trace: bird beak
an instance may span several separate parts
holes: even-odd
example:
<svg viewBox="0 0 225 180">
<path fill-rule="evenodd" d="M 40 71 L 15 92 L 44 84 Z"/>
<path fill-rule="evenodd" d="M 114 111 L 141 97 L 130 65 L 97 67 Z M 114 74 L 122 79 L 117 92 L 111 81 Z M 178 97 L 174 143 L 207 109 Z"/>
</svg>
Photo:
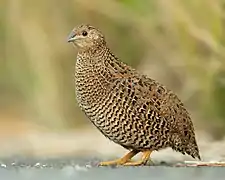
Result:
<svg viewBox="0 0 225 180">
<path fill-rule="evenodd" d="M 76 40 L 76 35 L 74 31 L 72 31 L 69 35 L 67 39 L 67 42 L 72 42 Z"/>
</svg>

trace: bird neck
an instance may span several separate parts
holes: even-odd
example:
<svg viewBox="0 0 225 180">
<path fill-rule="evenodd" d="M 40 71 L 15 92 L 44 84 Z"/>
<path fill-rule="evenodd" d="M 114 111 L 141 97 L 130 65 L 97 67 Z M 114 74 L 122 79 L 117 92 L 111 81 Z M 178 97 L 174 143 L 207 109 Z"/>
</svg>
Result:
<svg viewBox="0 0 225 180">
<path fill-rule="evenodd" d="M 94 67 L 94 66 L 99 64 L 103 62 L 107 57 L 109 52 L 109 48 L 106 46 L 100 46 L 100 45 L 94 48 L 82 49 L 80 49 L 77 56 L 77 60 L 76 65 L 86 67 Z"/>
<path fill-rule="evenodd" d="M 76 71 L 82 73 L 83 75 L 88 74 L 95 73 L 91 75 L 93 75 L 97 77 L 99 74 L 102 78 L 102 74 L 106 74 L 108 74 L 106 75 L 112 78 L 115 76 L 129 72 L 131 74 L 132 74 L 136 71 L 119 60 L 110 50 L 106 45 L 98 48 L 86 50 L 87 51 L 79 51 L 77 58 L 76 67 Z M 104 73 L 104 71 L 108 71 L 106 72 Z"/>
</svg>

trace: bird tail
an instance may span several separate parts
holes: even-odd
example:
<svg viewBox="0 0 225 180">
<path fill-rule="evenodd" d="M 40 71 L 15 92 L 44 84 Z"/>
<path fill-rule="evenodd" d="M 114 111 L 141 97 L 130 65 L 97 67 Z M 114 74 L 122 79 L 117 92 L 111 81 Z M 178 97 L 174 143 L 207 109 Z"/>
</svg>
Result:
<svg viewBox="0 0 225 180">
<path fill-rule="evenodd" d="M 197 159 L 201 160 L 201 158 L 199 152 L 198 146 L 194 137 L 191 137 L 191 138 L 187 140 L 188 139 L 182 139 L 178 134 L 174 133 L 172 136 L 173 141 L 171 142 L 173 142 L 172 149 L 174 149 L 174 150 L 182 153 L 183 154 L 187 154 L 193 157 L 193 158 L 197 158 Z"/>
<path fill-rule="evenodd" d="M 199 150 L 195 139 L 193 142 L 191 142 L 186 146 L 185 151 L 186 153 L 196 159 L 196 158 L 200 160 L 201 160 L 200 153 L 199 155 Z"/>
</svg>

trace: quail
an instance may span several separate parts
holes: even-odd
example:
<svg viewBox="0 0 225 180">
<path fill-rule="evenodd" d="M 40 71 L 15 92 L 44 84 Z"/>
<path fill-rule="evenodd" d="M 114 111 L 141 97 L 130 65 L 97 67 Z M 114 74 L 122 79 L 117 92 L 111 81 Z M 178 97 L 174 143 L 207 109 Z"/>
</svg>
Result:
<svg viewBox="0 0 225 180">
<path fill-rule="evenodd" d="M 78 104 L 81 109 L 92 123 L 105 137 L 127 149 L 129 151 L 124 157 L 111 161 L 101 162 L 98 164 L 102 166 L 113 165 L 136 166 L 146 164 L 150 158 L 151 153 L 169 147 L 178 152 L 189 155 L 200 160 L 199 149 L 196 141 L 194 127 L 190 115 L 177 95 L 156 80 L 150 78 L 123 62 L 113 54 L 107 44 L 104 36 L 100 30 L 88 24 L 81 24 L 74 28 L 68 37 L 67 41 L 75 46 L 78 50 L 75 68 L 75 91 Z M 137 161 L 130 161 L 139 152 L 143 153 L 141 159 Z"/>
</svg>

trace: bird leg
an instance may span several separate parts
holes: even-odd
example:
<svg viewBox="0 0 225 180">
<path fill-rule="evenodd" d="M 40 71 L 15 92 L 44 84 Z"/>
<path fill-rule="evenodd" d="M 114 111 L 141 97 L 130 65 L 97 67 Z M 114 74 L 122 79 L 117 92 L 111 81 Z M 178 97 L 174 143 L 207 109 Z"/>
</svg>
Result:
<svg viewBox="0 0 225 180">
<path fill-rule="evenodd" d="M 101 162 L 100 161 L 99 166 L 103 166 L 116 165 L 122 165 L 126 163 L 131 160 L 132 156 L 133 157 L 138 153 L 140 152 L 136 150 L 132 150 L 129 152 L 124 156 L 122 158 L 111 161 Z"/>
<path fill-rule="evenodd" d="M 133 166 L 146 165 L 146 164 L 148 161 L 152 152 L 153 151 L 148 150 L 146 151 L 144 151 L 142 156 L 141 160 L 132 162 L 127 162 L 124 164 L 122 165 L 127 166 Z"/>
</svg>

